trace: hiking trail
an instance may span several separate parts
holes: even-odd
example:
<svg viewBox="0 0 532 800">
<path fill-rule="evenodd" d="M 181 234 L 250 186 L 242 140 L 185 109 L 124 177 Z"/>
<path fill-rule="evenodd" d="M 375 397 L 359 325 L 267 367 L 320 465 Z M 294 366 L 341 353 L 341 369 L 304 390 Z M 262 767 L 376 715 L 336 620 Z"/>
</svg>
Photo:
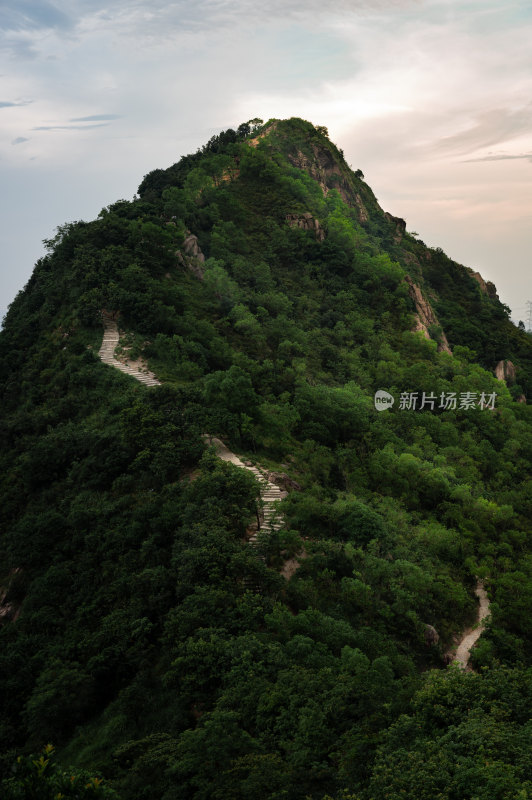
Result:
<svg viewBox="0 0 532 800">
<path fill-rule="evenodd" d="M 258 530 L 254 532 L 248 541 L 253 546 L 257 546 L 259 533 L 269 533 L 278 530 L 282 527 L 282 519 L 275 505 L 288 493 L 269 480 L 266 474 L 257 467 L 248 463 L 243 462 L 238 456 L 231 452 L 221 440 L 207 434 L 203 437 L 215 447 L 218 457 L 223 460 L 232 463 L 253 473 L 261 487 L 263 519 Z"/>
<path fill-rule="evenodd" d="M 253 473 L 260 485 L 260 494 L 262 501 L 262 514 L 258 529 L 252 534 L 248 541 L 251 546 L 257 547 L 259 533 L 271 533 L 282 528 L 282 517 L 277 508 L 277 503 L 282 499 L 287 496 L 287 492 L 268 479 L 267 475 L 257 467 L 248 462 L 244 463 L 238 456 L 231 452 L 221 440 L 205 433 L 203 438 L 215 447 L 218 457 L 222 460 L 230 462 Z M 112 366 L 129 375 L 147 386 L 157 386 L 162 384 L 150 371 L 144 372 L 127 365 L 115 358 L 115 350 L 119 341 L 119 333 L 115 316 L 103 310 L 102 317 L 104 328 L 104 334 L 99 354 L 100 359 L 106 364 Z"/>
<path fill-rule="evenodd" d="M 490 606 L 488 597 L 482 582 L 478 580 L 475 590 L 475 594 L 479 600 L 479 604 L 476 624 L 471 628 L 466 629 L 458 643 L 455 654 L 452 659 L 454 663 L 458 663 L 462 669 L 472 669 L 468 667 L 469 659 L 473 648 L 483 632 L 485 624 L 484 621 L 489 616 L 490 610 Z"/>
<path fill-rule="evenodd" d="M 104 327 L 104 334 L 101 346 L 99 352 L 100 359 L 105 363 L 112 366 L 129 375 L 147 386 L 152 386 L 161 385 L 160 381 L 157 380 L 154 374 L 148 371 L 145 372 L 128 365 L 115 358 L 115 350 L 119 342 L 119 333 L 117 323 L 113 315 L 106 312 L 102 312 L 102 319 Z"/>
</svg>

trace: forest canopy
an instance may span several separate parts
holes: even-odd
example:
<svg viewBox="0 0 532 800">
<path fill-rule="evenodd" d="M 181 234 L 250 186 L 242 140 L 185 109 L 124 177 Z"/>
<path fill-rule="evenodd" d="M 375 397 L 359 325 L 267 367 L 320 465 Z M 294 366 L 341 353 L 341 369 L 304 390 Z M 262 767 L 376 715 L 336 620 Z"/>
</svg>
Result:
<svg viewBox="0 0 532 800">
<path fill-rule="evenodd" d="M 0 447 L 0 781 L 5 798 L 114 797 L 124 800 L 350 800 L 527 798 L 531 794 L 529 709 L 532 686 L 531 418 L 532 339 L 512 323 L 494 290 L 484 292 L 471 271 L 407 232 L 403 221 L 382 211 L 360 168 L 353 172 L 322 126 L 295 119 L 253 120 L 217 135 L 195 153 L 144 176 L 134 200 L 118 200 L 93 219 L 60 225 L 27 285 L 11 305 L 0 333 L 1 394 Z M 219 459 L 212 436 L 283 486 L 282 525 L 247 543 L 264 508 L 253 472 Z M 116 357 L 148 365 L 162 385 L 147 387 L 99 359 L 105 314 L 117 322 L 121 342 Z M 476 622 L 478 581 L 488 593 L 491 616 L 471 656 L 469 673 L 448 662 L 461 635 Z M 391 395 L 395 403 L 381 413 L 373 400 L 379 390 Z M 494 369 L 502 362 L 506 380 L 496 379 Z"/>
</svg>

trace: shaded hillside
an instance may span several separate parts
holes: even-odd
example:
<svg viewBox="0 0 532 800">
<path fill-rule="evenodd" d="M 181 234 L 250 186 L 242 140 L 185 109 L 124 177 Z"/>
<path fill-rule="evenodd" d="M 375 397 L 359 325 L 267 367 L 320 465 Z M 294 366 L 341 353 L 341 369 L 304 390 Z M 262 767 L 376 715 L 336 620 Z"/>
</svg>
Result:
<svg viewBox="0 0 532 800">
<path fill-rule="evenodd" d="M 352 172 L 324 129 L 295 119 L 250 122 L 216 136 L 196 153 L 144 177 L 134 201 L 121 200 L 102 211 L 96 220 L 62 226 L 9 311 L 0 338 L 1 391 L 0 626 L 0 767 L 6 776 L 16 755 L 55 743 L 61 763 L 103 773 L 122 799 L 292 798 L 505 797 L 526 784 L 527 702 L 532 686 L 530 515 L 532 511 L 530 406 L 513 398 L 531 392 L 531 339 L 512 325 L 493 288 L 409 234 L 403 221 L 383 212 L 360 171 Z M 282 504 L 283 528 L 255 537 L 260 488 L 251 472 L 221 461 L 207 445 L 204 433 L 223 438 L 243 461 L 255 462 L 289 492 Z M 488 591 L 493 615 L 471 658 L 476 675 L 446 670 L 445 654 L 477 616 L 475 586 L 480 578 Z M 111 366 L 113 359 L 136 361 L 143 358 L 162 385 L 146 386 Z M 98 359 L 105 320 L 117 321 L 121 337 L 117 353 Z M 424 768 L 436 737 L 448 757 L 436 774 Z M 492 370 L 503 358 L 516 364 L 516 382 L 509 387 Z M 392 394 L 394 407 L 379 413 L 373 401 L 377 389 Z M 484 753 L 499 759 L 493 771 Z"/>
</svg>

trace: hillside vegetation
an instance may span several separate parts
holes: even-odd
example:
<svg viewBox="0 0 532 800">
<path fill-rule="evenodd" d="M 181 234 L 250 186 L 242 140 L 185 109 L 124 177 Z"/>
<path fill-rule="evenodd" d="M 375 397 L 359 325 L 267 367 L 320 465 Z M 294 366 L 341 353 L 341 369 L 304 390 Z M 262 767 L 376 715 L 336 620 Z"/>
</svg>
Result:
<svg viewBox="0 0 532 800">
<path fill-rule="evenodd" d="M 531 407 L 524 400 L 532 395 L 532 338 L 512 324 L 493 286 L 407 232 L 404 221 L 383 212 L 360 170 L 352 171 L 323 128 L 294 119 L 249 122 L 214 137 L 196 153 L 145 176 L 133 201 L 114 202 L 93 221 L 62 225 L 6 316 L 0 336 L 1 401 L 0 438 L 0 779 L 5 778 L 2 798 L 114 796 L 126 800 L 347 800 L 524 799 L 532 796 L 530 702 L 532 691 Z M 204 433 L 224 438 L 234 452 L 276 473 L 290 491 L 282 504 L 284 528 L 261 537 L 258 551 L 245 541 L 257 514 L 258 484 L 251 473 L 217 458 Z M 103 312 L 116 318 L 130 359 L 143 358 L 163 385 L 148 388 L 100 361 Z M 472 672 L 447 665 L 457 638 L 477 618 L 476 581 L 482 580 L 491 601 L 491 618 L 471 657 Z M 393 395 L 393 407 L 379 413 L 373 402 L 378 389 Z M 492 372 L 499 361 L 513 362 L 507 385 Z M 45 767 L 25 757 L 51 743 Z M 290 580 L 281 574 L 287 561 L 300 556 Z"/>
</svg>

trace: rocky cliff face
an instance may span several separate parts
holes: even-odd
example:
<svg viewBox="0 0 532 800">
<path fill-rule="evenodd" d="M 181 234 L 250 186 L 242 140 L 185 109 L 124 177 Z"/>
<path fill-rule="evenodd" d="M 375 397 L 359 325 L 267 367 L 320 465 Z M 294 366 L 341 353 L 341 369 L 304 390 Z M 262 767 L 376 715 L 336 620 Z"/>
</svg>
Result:
<svg viewBox="0 0 532 800">
<path fill-rule="evenodd" d="M 257 147 L 260 140 L 266 136 L 271 132 L 276 129 L 277 125 L 277 121 L 275 121 L 266 127 L 264 131 L 253 138 L 248 140 L 249 146 L 253 147 Z"/>
<path fill-rule="evenodd" d="M 479 272 L 472 272 L 471 275 L 477 282 L 479 284 L 481 292 L 486 295 L 488 295 L 488 291 L 487 286 L 484 280 L 480 274 Z"/>
<path fill-rule="evenodd" d="M 310 152 L 305 153 L 299 148 L 288 154 L 288 159 L 293 166 L 304 170 L 319 183 L 325 197 L 331 189 L 336 189 L 346 204 L 357 211 L 359 223 L 365 226 L 370 220 L 371 214 L 376 212 L 380 218 L 384 217 L 393 229 L 393 239 L 396 244 L 400 243 L 406 231 L 406 221 L 382 210 L 370 189 L 359 178 L 362 172 L 352 173 L 343 160 L 337 160 L 330 150 L 313 143 L 310 146 Z M 368 196 L 371 201 L 373 212 L 369 211 L 361 193 Z M 363 193 L 358 189 L 362 185 Z"/>
<path fill-rule="evenodd" d="M 185 238 L 182 245 L 182 250 L 178 250 L 176 254 L 179 262 L 193 273 L 198 279 L 203 280 L 204 274 L 204 270 L 203 265 L 205 261 L 205 257 L 199 245 L 197 236 L 189 232 Z"/>
<path fill-rule="evenodd" d="M 340 167 L 335 161 L 332 155 L 329 151 L 312 143 L 311 147 L 313 155 L 311 158 L 298 149 L 295 153 L 289 153 L 288 158 L 292 165 L 298 168 L 303 169 L 313 178 L 318 182 L 325 197 L 331 188 L 336 188 L 346 203 L 351 204 L 350 199 L 351 189 Z"/>
<path fill-rule="evenodd" d="M 404 219 L 394 216 L 387 212 L 385 212 L 385 216 L 387 220 L 394 228 L 394 242 L 398 245 L 400 243 L 406 231 L 406 223 Z"/>
<path fill-rule="evenodd" d="M 369 215 L 367 210 L 360 196 L 360 194 L 356 193 L 354 198 L 356 207 L 358 212 L 359 221 L 362 225 L 369 221 Z"/>
<path fill-rule="evenodd" d="M 310 231 L 314 233 L 317 240 L 319 241 L 323 241 L 325 237 L 325 232 L 318 220 L 312 216 L 309 211 L 302 214 L 288 214 L 286 217 L 287 222 L 290 227 L 295 227 Z"/>
<path fill-rule="evenodd" d="M 419 286 L 413 282 L 408 275 L 405 279 L 408 284 L 409 290 L 409 294 L 414 303 L 416 310 L 416 324 L 414 330 L 418 331 L 422 331 L 427 339 L 432 338 L 429 331 L 430 326 L 436 326 L 441 329 L 440 324 L 429 302 L 423 295 Z M 438 343 L 438 350 L 452 354 L 448 341 L 444 332 L 441 330 L 440 340 Z"/>
<path fill-rule="evenodd" d="M 516 377 L 516 372 L 515 365 L 509 360 L 500 360 L 497 364 L 494 370 L 494 373 L 497 379 L 504 381 L 509 384 L 515 383 Z"/>
<path fill-rule="evenodd" d="M 468 270 L 473 278 L 476 280 L 479 285 L 481 292 L 485 295 L 489 297 L 498 299 L 495 285 L 489 281 L 485 281 L 479 272 Z"/>
<path fill-rule="evenodd" d="M 360 169 L 353 170 L 347 163 L 341 150 L 329 140 L 326 129 L 295 118 L 286 120 L 272 119 L 238 142 L 234 131 L 222 133 L 203 150 L 231 155 L 234 164 L 223 169 L 213 180 L 217 188 L 224 186 L 237 194 L 239 181 L 247 179 L 243 166 L 251 154 L 257 168 L 271 158 L 279 166 L 288 166 L 305 171 L 319 186 L 324 197 L 335 191 L 352 210 L 349 219 L 361 227 L 357 234 L 357 246 L 369 253 L 379 250 L 384 252 L 410 276 L 409 290 L 416 313 L 416 329 L 437 340 L 441 350 L 450 352 L 449 339 L 454 345 L 465 346 L 472 340 L 478 361 L 489 370 L 494 370 L 493 352 L 504 353 L 523 369 L 526 361 L 526 375 L 520 372 L 519 383 L 529 396 L 532 366 L 530 343 L 514 331 L 497 296 L 495 286 L 479 273 L 450 259 L 441 249 L 427 246 L 422 240 L 407 232 L 405 220 L 384 211 Z M 294 205 L 284 205 L 281 218 L 286 225 L 309 231 L 319 241 L 324 240 L 328 205 L 310 199 L 303 204 L 294 195 Z M 199 152 L 166 170 L 157 170 L 145 177 L 138 191 L 142 198 L 160 198 L 167 186 L 184 186 L 189 169 L 197 166 Z M 178 258 L 182 266 L 202 280 L 204 259 L 195 236 L 190 233 L 179 250 Z M 260 149 L 255 160 L 250 151 L 253 147 Z M 196 229 L 196 221 L 189 223 Z"/>
</svg>

